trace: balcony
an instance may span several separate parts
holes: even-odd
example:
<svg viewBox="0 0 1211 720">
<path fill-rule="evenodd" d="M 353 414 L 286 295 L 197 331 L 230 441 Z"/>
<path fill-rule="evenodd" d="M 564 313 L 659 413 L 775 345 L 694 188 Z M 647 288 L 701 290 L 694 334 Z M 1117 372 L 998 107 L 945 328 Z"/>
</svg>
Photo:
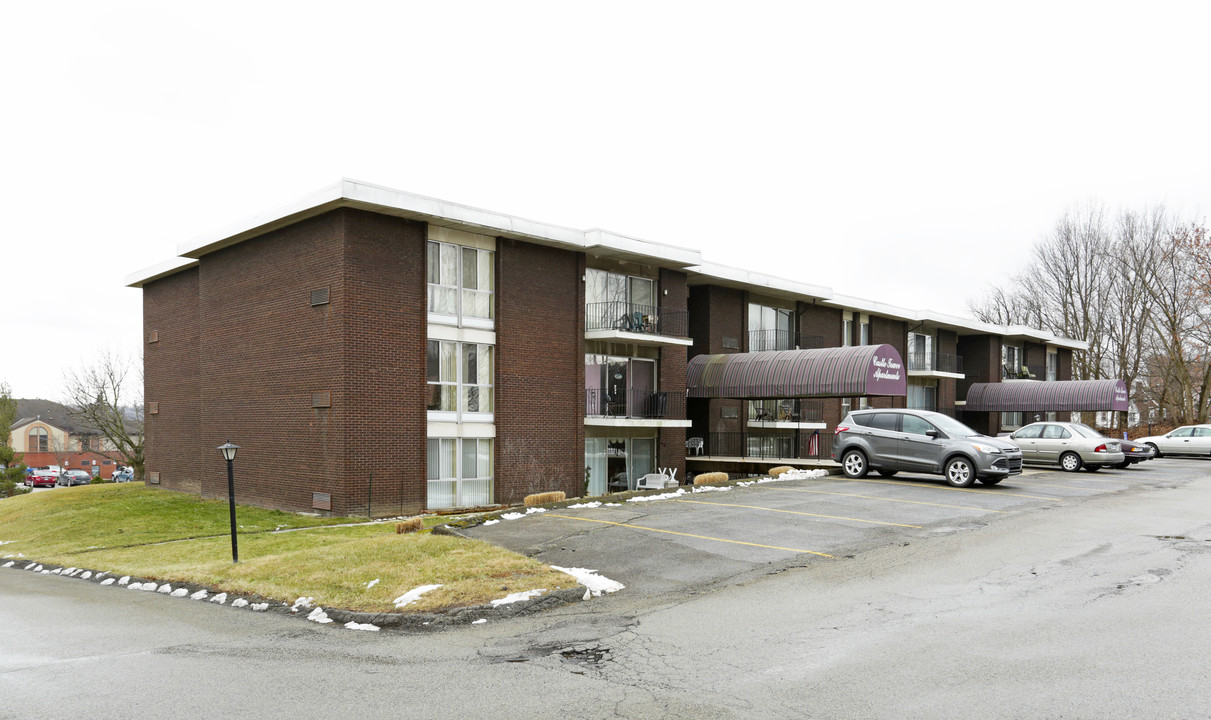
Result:
<svg viewBox="0 0 1211 720">
<path fill-rule="evenodd" d="M 1041 365 L 1023 365 L 1015 370 L 1012 366 L 1002 365 L 1002 380 L 1043 380 L 1045 376 L 1045 368 Z"/>
<path fill-rule="evenodd" d="M 831 460 L 831 456 L 834 434 L 830 432 L 799 432 L 773 431 L 769 432 L 726 432 L 708 433 L 704 448 L 704 454 L 712 458 L 731 458 L 765 460 Z M 694 454 L 687 459 L 695 459 Z"/>
<path fill-rule="evenodd" d="M 586 340 L 618 340 L 650 345 L 693 345 L 688 336 L 688 324 L 687 311 L 669 309 L 648 305 L 642 305 L 626 302 L 599 302 L 586 304 Z"/>
<path fill-rule="evenodd" d="M 825 427 L 823 419 L 823 402 L 814 400 L 784 399 L 773 401 L 750 401 L 747 424 L 749 428 L 821 429 Z"/>
<path fill-rule="evenodd" d="M 638 390 L 629 390 L 611 395 L 600 389 L 586 389 L 586 425 L 650 427 L 690 427 L 690 422 L 685 419 L 686 399 L 685 393 Z"/>
<path fill-rule="evenodd" d="M 941 377 L 959 379 L 964 379 L 962 356 L 943 353 L 932 354 L 921 352 L 910 352 L 907 357 L 908 376 L 919 377 Z"/>
<path fill-rule="evenodd" d="M 824 347 L 823 337 L 818 335 L 802 335 L 795 332 L 783 330 L 751 330 L 749 334 L 748 350 L 752 352 L 818 348 Z"/>
</svg>

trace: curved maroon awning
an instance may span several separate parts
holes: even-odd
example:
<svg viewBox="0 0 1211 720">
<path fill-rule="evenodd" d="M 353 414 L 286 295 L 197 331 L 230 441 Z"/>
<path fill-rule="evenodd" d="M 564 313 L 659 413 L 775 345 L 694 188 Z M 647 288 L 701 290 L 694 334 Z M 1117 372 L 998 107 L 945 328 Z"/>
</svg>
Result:
<svg viewBox="0 0 1211 720">
<path fill-rule="evenodd" d="M 740 398 L 744 399 L 879 396 L 906 396 L 906 372 L 900 356 L 894 347 L 886 344 L 849 347 L 770 351 L 697 356 L 690 361 L 687 371 L 688 398 Z"/>
<path fill-rule="evenodd" d="M 975 383 L 968 390 L 964 411 L 991 412 L 1068 411 L 1127 411 L 1129 407 L 1126 384 L 1121 380 L 1087 380 L 1083 381 L 1020 381 L 997 383 Z"/>
</svg>

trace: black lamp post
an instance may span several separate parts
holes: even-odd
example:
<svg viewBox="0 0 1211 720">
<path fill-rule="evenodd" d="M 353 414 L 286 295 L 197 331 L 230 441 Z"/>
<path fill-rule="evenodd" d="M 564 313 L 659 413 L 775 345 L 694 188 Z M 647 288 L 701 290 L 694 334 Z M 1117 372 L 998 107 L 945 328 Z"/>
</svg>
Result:
<svg viewBox="0 0 1211 720">
<path fill-rule="evenodd" d="M 237 450 L 241 447 L 228 442 L 218 448 L 227 464 L 230 519 L 231 539 L 233 563 L 238 563 L 238 552 L 236 532 L 236 517 L 235 508 L 233 463 Z"/>
</svg>

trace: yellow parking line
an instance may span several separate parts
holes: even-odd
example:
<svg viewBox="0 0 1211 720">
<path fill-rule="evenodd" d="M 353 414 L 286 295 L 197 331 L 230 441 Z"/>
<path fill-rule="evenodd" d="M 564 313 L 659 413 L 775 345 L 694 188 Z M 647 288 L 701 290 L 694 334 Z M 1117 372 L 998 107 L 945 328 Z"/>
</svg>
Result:
<svg viewBox="0 0 1211 720">
<path fill-rule="evenodd" d="M 712 502 L 697 501 L 685 499 L 678 499 L 673 502 L 684 502 L 698 504 L 753 509 L 821 518 L 843 520 L 866 523 L 919 529 L 921 526 L 888 522 L 860 519 L 841 516 L 835 516 L 788 510 L 746 505 Z"/>
<path fill-rule="evenodd" d="M 1115 490 L 1089 487 L 1073 486 L 1066 485 L 1044 481 L 1032 481 L 1028 480 L 1024 481 L 1015 479 L 1015 483 L 1061 488 L 1075 490 L 1098 492 L 1108 492 L 1113 493 L 1119 490 Z M 1114 481 L 1107 477 L 1106 481 Z"/>
<path fill-rule="evenodd" d="M 875 500 L 915 504 L 960 509 L 967 509 L 998 513 L 1006 513 L 1007 511 L 996 510 L 972 506 L 961 506 L 926 502 L 857 494 L 812 490 L 785 487 L 778 489 L 797 492 L 832 495 L 861 498 Z"/>
<path fill-rule="evenodd" d="M 947 485 L 911 483 L 901 481 L 848 478 L 841 476 L 829 476 L 830 478 L 837 477 L 845 481 L 885 484 L 907 487 L 917 487 L 969 492 L 984 494 L 992 494 L 1005 495 L 1013 497 L 1026 498 L 1064 502 L 1059 498 L 1029 495 L 992 490 L 975 490 L 968 488 L 958 488 Z"/>
<path fill-rule="evenodd" d="M 625 523 L 579 517 L 561 515 L 550 513 L 544 513 L 541 517 L 553 517 L 612 525 L 655 532 L 735 544 L 807 554 L 812 554 L 830 558 L 834 558 L 834 556 L 821 552 L 783 547 L 705 536 L 653 528 Z"/>
</svg>

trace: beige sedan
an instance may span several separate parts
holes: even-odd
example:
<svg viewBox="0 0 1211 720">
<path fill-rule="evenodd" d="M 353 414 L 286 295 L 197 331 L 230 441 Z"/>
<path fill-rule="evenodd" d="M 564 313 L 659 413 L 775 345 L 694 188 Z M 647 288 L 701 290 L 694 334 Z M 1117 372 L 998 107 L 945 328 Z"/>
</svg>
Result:
<svg viewBox="0 0 1211 720">
<path fill-rule="evenodd" d="M 1118 441 L 1105 437 L 1092 428 L 1081 423 L 1061 422 L 1038 422 L 1022 427 L 1010 436 L 1021 448 L 1024 463 L 1036 463 L 1057 464 L 1065 471 L 1074 472 L 1084 468 L 1092 473 L 1107 465 L 1116 465 L 1124 462 L 1125 458 Z"/>
</svg>

